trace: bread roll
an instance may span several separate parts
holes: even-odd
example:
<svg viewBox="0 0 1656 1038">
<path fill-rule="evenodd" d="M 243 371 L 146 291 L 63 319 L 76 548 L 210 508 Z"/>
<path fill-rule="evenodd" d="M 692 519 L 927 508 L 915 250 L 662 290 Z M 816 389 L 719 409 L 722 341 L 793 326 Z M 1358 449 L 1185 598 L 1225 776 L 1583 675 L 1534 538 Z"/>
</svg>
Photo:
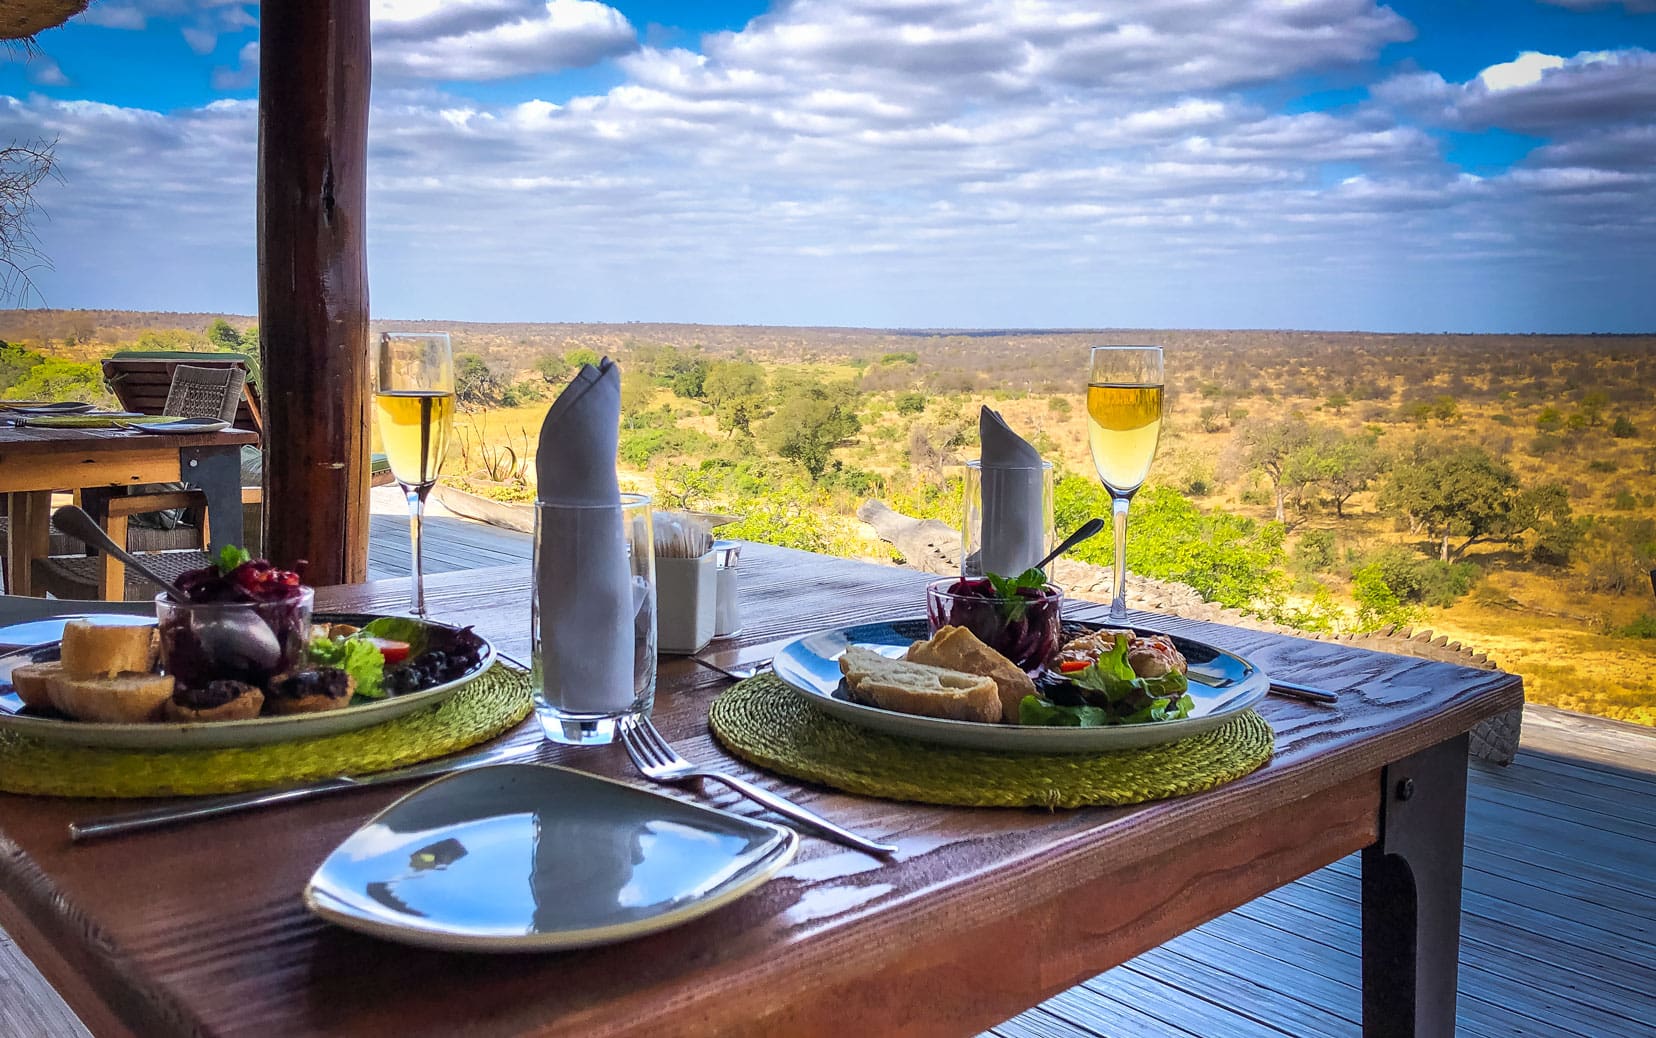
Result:
<svg viewBox="0 0 1656 1038">
<path fill-rule="evenodd" d="M 67 675 L 75 678 L 112 677 L 122 673 L 142 673 L 151 671 L 154 667 L 153 630 L 151 626 L 100 626 L 81 620 L 71 620 L 65 626 L 61 650 L 61 658 Z"/>
<path fill-rule="evenodd" d="M 915 662 L 990 678 L 997 686 L 1001 707 L 1001 719 L 1016 724 L 1022 699 L 1037 693 L 1034 683 L 1024 671 L 1009 659 L 984 643 L 970 630 L 964 627 L 944 626 L 937 631 L 930 640 L 914 643 L 908 651 L 907 658 Z"/>
<path fill-rule="evenodd" d="M 50 684 L 65 675 L 60 661 L 26 664 L 15 667 L 12 672 L 12 683 L 20 698 L 26 706 L 38 709 L 51 708 Z"/>
<path fill-rule="evenodd" d="M 142 723 L 159 719 L 161 708 L 174 693 L 173 676 L 144 673 L 113 677 L 79 678 L 66 675 L 49 683 L 52 705 L 61 712 L 81 721 L 107 723 Z"/>
<path fill-rule="evenodd" d="M 851 646 L 840 659 L 840 669 L 854 698 L 860 702 L 899 712 L 945 719 L 995 723 L 1001 719 L 1001 702 L 997 684 L 990 678 L 904 660 L 894 660 L 867 649 Z"/>
</svg>

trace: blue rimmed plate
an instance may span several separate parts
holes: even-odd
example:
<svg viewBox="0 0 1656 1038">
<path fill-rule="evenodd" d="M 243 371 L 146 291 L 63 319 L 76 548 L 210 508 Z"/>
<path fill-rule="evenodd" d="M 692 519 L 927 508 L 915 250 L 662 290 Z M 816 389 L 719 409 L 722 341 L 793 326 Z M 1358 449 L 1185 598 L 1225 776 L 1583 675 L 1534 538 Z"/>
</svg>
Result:
<svg viewBox="0 0 1656 1038">
<path fill-rule="evenodd" d="M 54 713 L 41 714 L 26 707 L 11 684 L 11 670 L 22 664 L 59 659 L 61 624 L 51 642 L 0 654 L 0 730 L 58 743 L 109 748 L 154 750 L 219 748 L 262 745 L 336 734 L 368 727 L 441 703 L 487 671 L 497 657 L 493 645 L 485 640 L 479 663 L 458 678 L 418 691 L 358 702 L 341 709 L 312 713 L 257 717 L 244 720 L 200 722 L 101 723 L 72 720 Z M 371 614 L 318 612 L 312 621 L 342 623 L 360 627 L 378 617 Z M 127 616 L 123 620 L 154 624 L 154 617 Z M 432 627 L 454 629 L 450 626 L 429 620 L 420 622 Z"/>
<path fill-rule="evenodd" d="M 1038 753 L 1095 753 L 1157 745 L 1213 730 L 1251 707 L 1267 694 L 1270 682 L 1261 670 L 1241 657 L 1217 647 L 1180 636 L 1163 634 L 1187 657 L 1193 709 L 1188 718 L 1100 727 L 1046 727 L 940 719 L 897 712 L 853 701 L 845 688 L 837 660 L 853 644 L 896 659 L 902 657 L 912 642 L 930 637 L 927 621 L 920 619 L 866 624 L 823 631 L 794 640 L 780 650 L 773 660 L 774 674 L 803 699 L 831 716 L 883 733 L 922 741 L 975 749 Z M 1080 625 L 1066 624 L 1066 634 L 1078 633 Z M 1140 634 L 1161 634 L 1143 629 Z"/>
<path fill-rule="evenodd" d="M 427 785 L 393 804 L 354 833 L 323 862 L 304 889 L 304 903 L 313 913 L 335 924 L 384 939 L 446 950 L 494 952 L 535 952 L 608 944 L 667 929 L 706 914 L 759 887 L 787 864 L 797 851 L 798 835 L 770 822 L 738 816 L 569 769 L 542 765 L 510 764 L 460 772 Z"/>
</svg>

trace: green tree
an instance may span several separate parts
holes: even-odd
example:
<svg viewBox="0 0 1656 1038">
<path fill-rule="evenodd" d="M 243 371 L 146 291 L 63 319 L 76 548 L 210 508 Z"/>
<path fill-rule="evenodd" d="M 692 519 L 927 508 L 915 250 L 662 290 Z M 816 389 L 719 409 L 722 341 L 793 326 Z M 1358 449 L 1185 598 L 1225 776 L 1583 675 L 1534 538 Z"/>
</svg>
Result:
<svg viewBox="0 0 1656 1038">
<path fill-rule="evenodd" d="M 1475 543 L 1498 540 L 1515 541 L 1520 535 L 1546 522 L 1568 517 L 1567 493 L 1555 483 L 1525 490 L 1511 468 L 1475 445 L 1446 449 L 1422 443 L 1396 465 L 1378 497 L 1381 507 L 1399 514 L 1439 543 L 1439 559 L 1445 563 L 1457 559 Z"/>
<path fill-rule="evenodd" d="M 1272 485 L 1275 520 L 1280 523 L 1286 523 L 1286 500 L 1298 489 L 1302 489 L 1311 476 L 1304 463 L 1304 451 L 1314 442 L 1309 424 L 1299 418 L 1260 419 L 1244 426 L 1239 433 L 1246 464 L 1264 473 Z"/>
<path fill-rule="evenodd" d="M 570 350 L 564 355 L 563 360 L 567 370 L 577 370 L 588 365 L 596 367 L 600 364 L 603 358 L 598 351 L 585 347 L 579 347 Z"/>
<path fill-rule="evenodd" d="M 25 375 L 4 392 L 8 399 L 60 401 L 73 400 L 108 404 L 112 399 L 103 382 L 101 368 L 97 364 L 72 362 L 48 358 L 29 368 Z"/>
<path fill-rule="evenodd" d="M 1579 413 L 1588 426 L 1596 427 L 1604 423 L 1604 412 L 1609 403 L 1608 395 L 1603 390 L 1590 390 L 1583 395 L 1579 407 Z"/>
<path fill-rule="evenodd" d="M 498 402 L 502 388 L 500 382 L 481 356 L 475 353 L 464 353 L 455 358 L 455 389 L 457 402 L 463 406 L 485 407 Z"/>
<path fill-rule="evenodd" d="M 10 388 L 25 377 L 31 369 L 40 364 L 43 359 L 39 354 L 17 345 L 7 343 L 0 339 L 0 391 Z"/>
<path fill-rule="evenodd" d="M 1342 414 L 1345 408 L 1349 406 L 1350 402 L 1349 396 L 1342 392 L 1335 392 L 1325 399 L 1323 406 L 1337 416 Z"/>
<path fill-rule="evenodd" d="M 1380 471 L 1383 463 L 1381 453 L 1372 434 L 1346 435 L 1330 429 L 1319 434 L 1304 450 L 1299 461 L 1307 470 L 1310 478 L 1327 496 L 1338 518 L 1344 518 L 1343 509 L 1352 496 L 1367 488 Z"/>
<path fill-rule="evenodd" d="M 768 395 L 768 382 L 763 367 L 753 361 L 717 361 L 709 366 L 702 384 L 703 396 L 714 411 L 718 427 L 728 433 L 750 435 L 752 423 L 764 416 Z"/>
<path fill-rule="evenodd" d="M 763 442 L 775 453 L 800 464 L 815 482 L 826 468 L 833 449 L 861 429 L 855 409 L 857 392 L 851 384 L 801 380 L 790 384 L 763 430 Z"/>
<path fill-rule="evenodd" d="M 243 340 L 241 334 L 220 316 L 214 320 L 207 330 L 206 335 L 208 340 L 219 349 L 230 352 L 240 352 L 243 348 Z"/>
</svg>

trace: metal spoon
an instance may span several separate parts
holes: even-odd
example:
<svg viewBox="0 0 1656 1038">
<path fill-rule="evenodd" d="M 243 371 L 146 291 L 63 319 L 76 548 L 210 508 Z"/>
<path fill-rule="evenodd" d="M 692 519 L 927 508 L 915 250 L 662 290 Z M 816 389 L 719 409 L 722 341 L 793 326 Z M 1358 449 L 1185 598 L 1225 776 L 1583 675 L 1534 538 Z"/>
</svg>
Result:
<svg viewBox="0 0 1656 1038">
<path fill-rule="evenodd" d="M 140 559 L 115 542 L 88 513 L 76 506 L 69 505 L 58 508 L 52 515 L 52 522 L 61 531 L 91 545 L 119 559 L 138 574 L 157 586 L 173 601 L 183 605 L 190 604 L 188 599 L 175 583 L 159 575 Z"/>
<path fill-rule="evenodd" d="M 1044 572 L 1049 564 L 1072 548 L 1096 535 L 1104 529 L 1105 523 L 1103 519 L 1095 517 L 1079 528 L 1061 543 L 1052 552 L 1033 567 Z"/>
</svg>

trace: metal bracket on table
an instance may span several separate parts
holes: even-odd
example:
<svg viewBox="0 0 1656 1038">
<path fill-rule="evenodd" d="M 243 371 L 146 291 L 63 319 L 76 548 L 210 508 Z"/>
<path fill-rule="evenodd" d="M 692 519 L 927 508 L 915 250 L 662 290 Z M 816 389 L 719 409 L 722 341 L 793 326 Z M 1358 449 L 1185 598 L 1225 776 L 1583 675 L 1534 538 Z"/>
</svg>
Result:
<svg viewBox="0 0 1656 1038">
<path fill-rule="evenodd" d="M 1464 734 L 1383 768 L 1379 841 L 1362 851 L 1363 1029 L 1364 1038 L 1452 1038 L 1455 1022 L 1466 796 L 1468 736 Z"/>
<path fill-rule="evenodd" d="M 179 448 L 181 479 L 200 489 L 207 499 L 207 511 L 209 519 L 209 550 L 215 555 L 226 545 L 240 545 L 244 543 L 243 516 L 241 500 L 240 446 L 199 446 Z"/>
</svg>

